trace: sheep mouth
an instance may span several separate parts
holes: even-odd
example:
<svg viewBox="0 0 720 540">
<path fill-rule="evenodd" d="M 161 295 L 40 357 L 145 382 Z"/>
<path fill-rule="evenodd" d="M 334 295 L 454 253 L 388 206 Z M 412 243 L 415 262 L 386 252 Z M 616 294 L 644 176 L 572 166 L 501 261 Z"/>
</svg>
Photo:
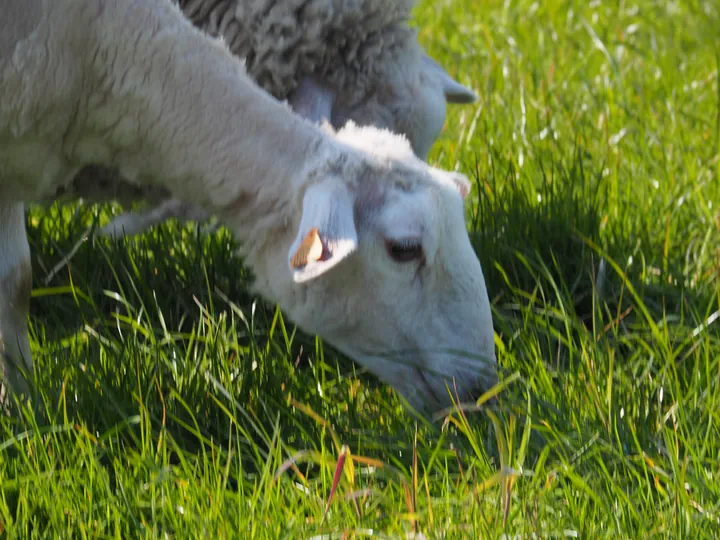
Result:
<svg viewBox="0 0 720 540">
<path fill-rule="evenodd" d="M 380 353 L 373 351 L 364 350 L 356 357 L 361 364 L 371 364 L 367 367 L 380 379 L 389 384 L 407 400 L 409 404 L 419 412 L 427 414 L 446 409 L 453 404 L 480 396 L 490 380 L 496 380 L 496 376 L 494 356 L 490 359 L 476 355 L 469 358 L 465 355 L 458 356 L 458 352 L 449 350 L 437 351 L 444 358 L 453 362 L 451 372 L 440 372 L 428 366 L 428 351 L 416 349 Z M 383 369 L 384 362 L 390 362 L 393 368 Z M 467 359 L 465 363 L 457 361 L 463 357 Z"/>
</svg>

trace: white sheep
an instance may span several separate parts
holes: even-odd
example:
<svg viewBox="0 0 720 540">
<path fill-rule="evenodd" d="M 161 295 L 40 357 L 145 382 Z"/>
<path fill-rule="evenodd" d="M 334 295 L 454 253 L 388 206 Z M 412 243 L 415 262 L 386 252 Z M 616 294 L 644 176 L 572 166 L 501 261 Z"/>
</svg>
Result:
<svg viewBox="0 0 720 540">
<path fill-rule="evenodd" d="M 223 44 L 194 28 L 180 10 L 165 0 L 7 0 L 0 23 L 0 307 L 0 353 L 4 378 L 18 393 L 28 391 L 25 375 L 33 370 L 26 325 L 30 284 L 30 254 L 24 226 L 23 203 L 51 198 L 69 185 L 79 170 L 93 164 L 112 169 L 141 186 L 158 186 L 217 215 L 241 242 L 245 260 L 256 276 L 255 291 L 278 305 L 304 330 L 318 335 L 398 389 L 417 409 L 429 411 L 450 402 L 446 384 L 464 396 L 497 381 L 491 309 L 481 268 L 466 231 L 461 202 L 471 186 L 463 175 L 432 168 L 414 155 L 407 140 L 388 131 L 350 124 L 337 132 L 302 119 L 257 86 Z"/>
<path fill-rule="evenodd" d="M 416 154 L 424 160 L 445 123 L 446 103 L 471 103 L 477 99 L 473 92 L 453 79 L 444 68 L 426 54 L 418 43 L 416 30 L 408 26 L 415 0 L 214 0 L 171 0 L 178 4 L 194 25 L 213 36 L 222 38 L 232 53 L 244 60 L 249 75 L 263 88 L 280 100 L 287 100 L 298 114 L 316 121 L 327 119 L 338 130 L 348 121 L 385 128 L 407 136 Z M 99 231 L 100 236 L 133 235 L 169 218 L 203 221 L 211 217 L 198 208 L 178 200 L 152 199 L 150 209 L 123 213 Z"/>
</svg>

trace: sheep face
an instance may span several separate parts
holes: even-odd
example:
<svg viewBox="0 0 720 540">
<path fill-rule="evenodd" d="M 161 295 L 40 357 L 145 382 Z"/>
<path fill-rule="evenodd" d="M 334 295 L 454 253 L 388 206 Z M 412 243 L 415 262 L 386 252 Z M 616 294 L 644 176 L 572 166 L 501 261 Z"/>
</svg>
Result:
<svg viewBox="0 0 720 540">
<path fill-rule="evenodd" d="M 480 263 L 470 243 L 464 220 L 462 197 L 469 192 L 469 184 L 464 176 L 432 169 L 415 158 L 407 156 L 404 164 L 381 160 L 352 187 L 338 177 L 331 177 L 307 189 L 303 199 L 301 220 L 289 252 L 288 265 L 295 284 L 293 299 L 284 306 L 294 320 L 308 332 L 315 333 L 395 387 L 417 410 L 428 413 L 451 403 L 450 393 L 465 399 L 487 389 L 497 381 L 491 309 Z"/>
</svg>

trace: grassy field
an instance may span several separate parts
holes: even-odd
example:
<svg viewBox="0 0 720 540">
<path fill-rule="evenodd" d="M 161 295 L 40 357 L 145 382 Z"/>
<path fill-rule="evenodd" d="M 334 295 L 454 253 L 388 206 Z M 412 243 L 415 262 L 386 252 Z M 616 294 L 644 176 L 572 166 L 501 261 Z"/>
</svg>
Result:
<svg viewBox="0 0 720 540">
<path fill-rule="evenodd" d="M 38 412 L 22 421 L 0 418 L 0 537 L 327 538 L 438 538 L 623 537 L 716 538 L 720 533 L 720 220 L 720 6 L 711 1 L 424 0 L 416 12 L 422 44 L 481 96 L 477 105 L 454 108 L 430 159 L 447 168 L 458 168 L 476 180 L 467 217 L 492 297 L 502 386 L 497 404 L 431 423 L 410 415 L 394 392 L 313 337 L 302 334 L 272 306 L 248 295 L 248 277 L 225 230 L 209 236 L 169 223 L 131 241 L 82 245 L 72 261 L 46 283 L 46 277 L 95 218 L 108 219 L 107 207 L 33 209 L 28 217 L 34 269 L 31 333 L 38 374 Z M 332 482 L 343 444 L 347 449 L 344 471 L 326 513 Z"/>
</svg>

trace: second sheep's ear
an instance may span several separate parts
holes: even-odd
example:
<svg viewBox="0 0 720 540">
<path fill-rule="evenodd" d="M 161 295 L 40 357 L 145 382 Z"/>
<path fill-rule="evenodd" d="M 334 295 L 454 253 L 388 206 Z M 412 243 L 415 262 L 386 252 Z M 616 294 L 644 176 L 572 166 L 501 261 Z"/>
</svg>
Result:
<svg viewBox="0 0 720 540">
<path fill-rule="evenodd" d="M 451 77 L 445 69 L 436 61 L 428 55 L 424 53 L 423 60 L 426 67 L 440 80 L 445 96 L 447 102 L 454 104 L 467 104 L 475 102 L 478 98 L 474 92 Z"/>
<path fill-rule="evenodd" d="M 331 121 L 333 105 L 335 100 L 335 93 L 316 82 L 309 76 L 302 79 L 299 85 L 288 98 L 288 102 L 295 113 L 313 122 L 320 123 L 324 120 Z"/>
<path fill-rule="evenodd" d="M 302 215 L 297 235 L 290 249 L 288 256 L 289 268 L 296 283 L 302 283 L 313 279 L 325 273 L 352 254 L 357 248 L 358 239 L 355 225 L 352 196 L 345 186 L 328 181 L 308 188 L 303 198 Z"/>
</svg>

